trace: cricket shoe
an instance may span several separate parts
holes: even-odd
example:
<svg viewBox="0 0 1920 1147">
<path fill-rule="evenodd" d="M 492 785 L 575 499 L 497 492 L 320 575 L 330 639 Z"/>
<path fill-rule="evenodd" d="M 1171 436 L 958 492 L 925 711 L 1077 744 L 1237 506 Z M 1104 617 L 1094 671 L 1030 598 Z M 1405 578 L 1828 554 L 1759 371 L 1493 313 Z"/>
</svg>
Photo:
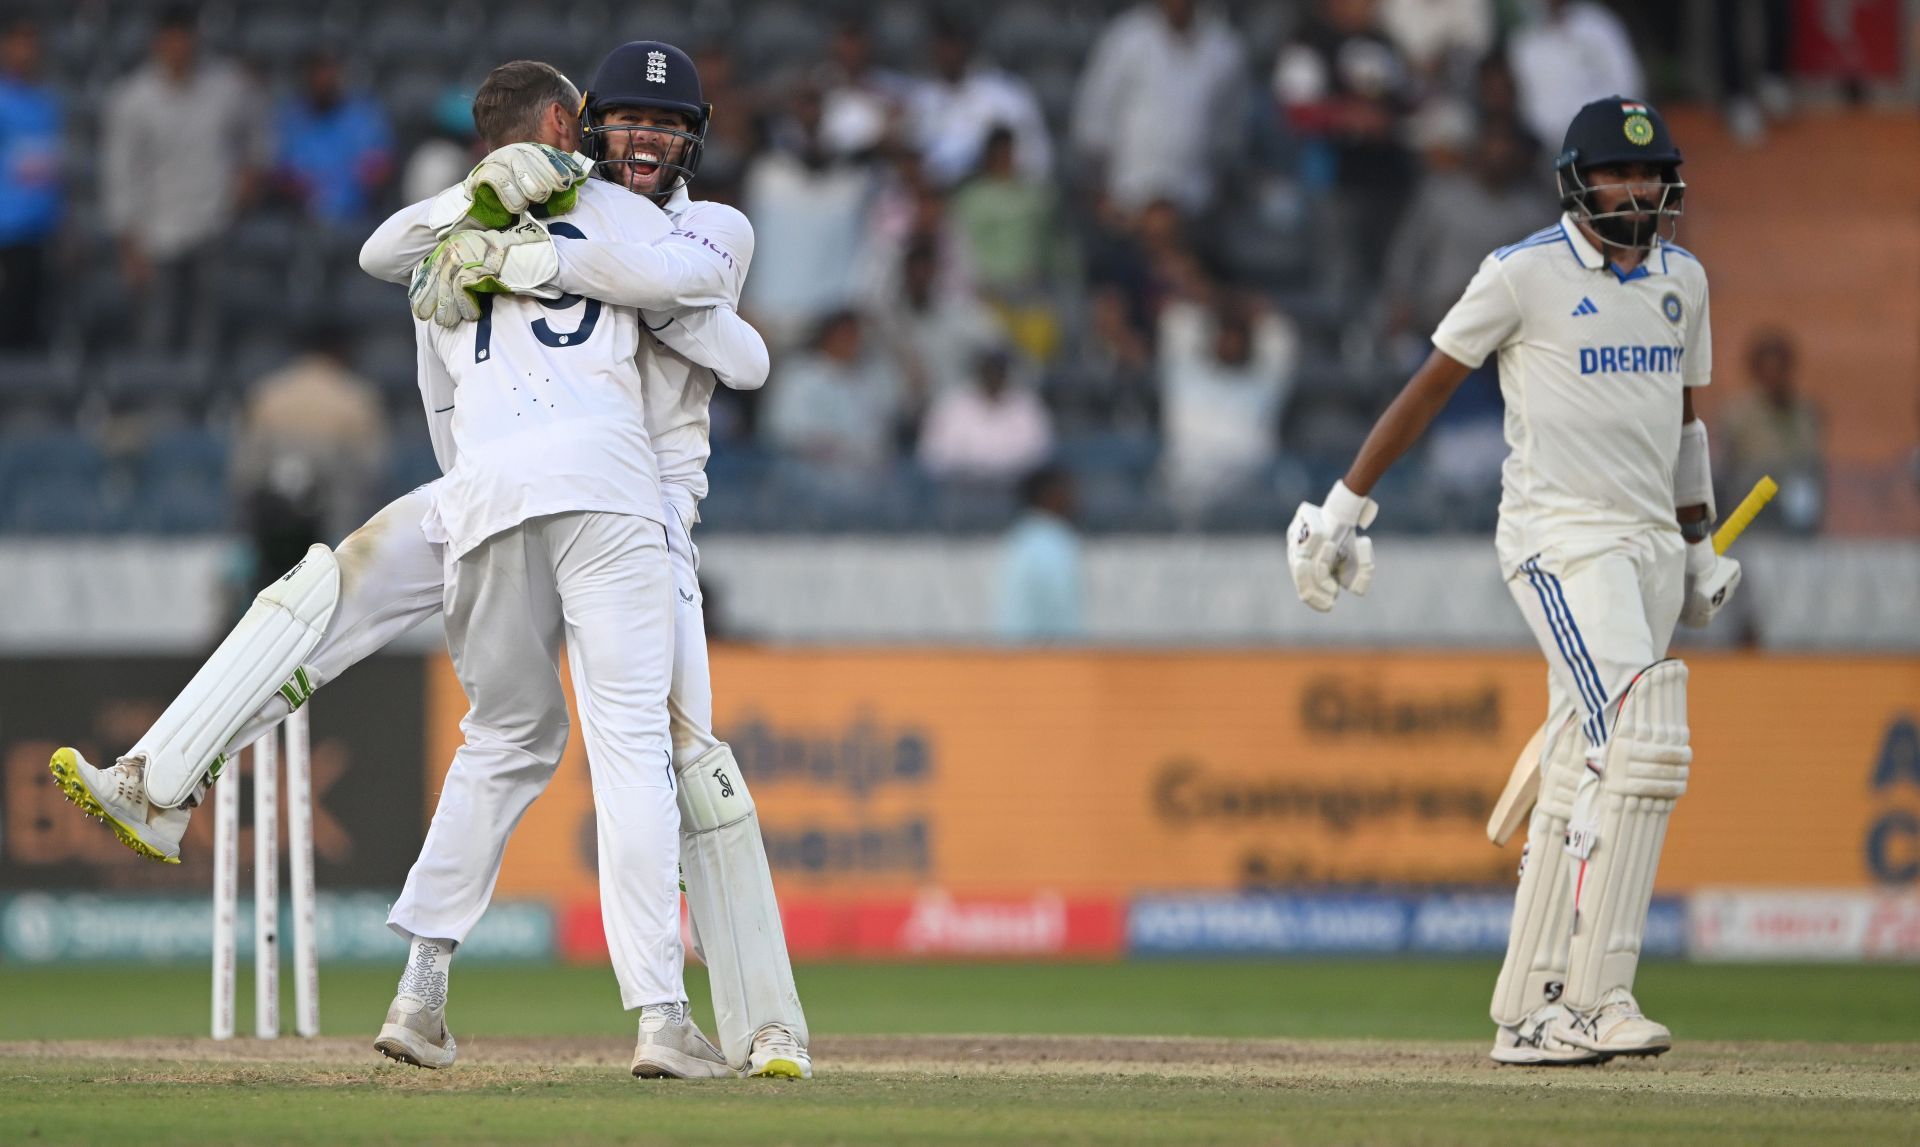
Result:
<svg viewBox="0 0 1920 1147">
<path fill-rule="evenodd" d="M 49 767 L 64 796 L 88 815 L 104 821 L 123 845 L 141 856 L 171 864 L 179 863 L 180 843 L 191 815 L 186 808 L 167 809 L 154 806 L 147 799 L 140 758 L 125 758 L 106 770 L 93 767 L 75 748 L 62 747 L 53 754 Z"/>
<path fill-rule="evenodd" d="M 395 997 L 373 1048 L 381 1054 L 397 1061 L 428 1069 L 448 1068 L 455 1062 L 457 1051 L 456 1041 L 446 1024 L 444 998 L 437 1006 L 416 995 L 401 993 Z"/>
<path fill-rule="evenodd" d="M 1657 1056 L 1669 1050 L 1672 1044 L 1671 1032 L 1667 1027 L 1644 1016 L 1632 993 L 1626 987 L 1614 987 L 1602 996 L 1600 1006 L 1588 1013 L 1571 1013 L 1569 1021 L 1557 1028 L 1553 1034 L 1561 1041 L 1599 1053 L 1609 1058 L 1617 1056 Z"/>
<path fill-rule="evenodd" d="M 1567 1041 L 1564 1034 L 1579 1018 L 1563 1005 L 1557 1002 L 1543 1005 L 1530 1012 L 1516 1025 L 1500 1025 L 1490 1057 L 1500 1064 L 1535 1066 L 1569 1066 L 1599 1063 L 1608 1058 L 1602 1053 Z"/>
<path fill-rule="evenodd" d="M 736 1074 L 717 1047 L 710 1042 L 688 1016 L 685 1003 L 646 1005 L 640 1010 L 639 1037 L 631 1068 L 635 1078 L 673 1078 L 680 1079 L 731 1078 Z"/>
<path fill-rule="evenodd" d="M 751 1077 L 798 1079 L 812 1079 L 811 1057 L 788 1028 L 779 1024 L 768 1024 L 757 1032 L 753 1038 L 746 1076 Z"/>
</svg>

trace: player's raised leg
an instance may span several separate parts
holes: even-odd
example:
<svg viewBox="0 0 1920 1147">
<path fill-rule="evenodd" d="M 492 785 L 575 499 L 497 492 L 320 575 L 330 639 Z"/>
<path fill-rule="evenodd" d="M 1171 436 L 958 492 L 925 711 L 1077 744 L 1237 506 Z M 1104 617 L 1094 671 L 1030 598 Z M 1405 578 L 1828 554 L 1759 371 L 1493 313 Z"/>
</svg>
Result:
<svg viewBox="0 0 1920 1147">
<path fill-rule="evenodd" d="M 199 789 L 223 770 L 225 763 L 347 668 L 440 608 L 443 552 L 420 532 L 431 496 L 424 487 L 393 501 L 333 551 L 316 545 L 294 570 L 268 587 L 153 726 L 112 767 L 95 769 L 75 748 L 57 750 L 50 767 L 69 799 L 89 814 L 102 817 L 129 848 L 151 858 L 174 862 Z M 170 798 L 188 776 L 194 777 L 186 795 L 172 805 L 156 796 L 155 780 Z"/>
</svg>

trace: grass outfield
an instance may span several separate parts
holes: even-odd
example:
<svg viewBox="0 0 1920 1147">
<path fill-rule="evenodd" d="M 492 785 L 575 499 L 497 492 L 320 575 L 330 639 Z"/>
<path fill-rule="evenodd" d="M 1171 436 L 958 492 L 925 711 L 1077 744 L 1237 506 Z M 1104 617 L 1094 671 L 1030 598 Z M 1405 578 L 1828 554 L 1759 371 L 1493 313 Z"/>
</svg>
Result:
<svg viewBox="0 0 1920 1147">
<path fill-rule="evenodd" d="M 1920 969 L 1648 966 L 1640 977 L 1644 1002 L 1676 1031 L 1679 1049 L 1659 1060 L 1542 1072 L 1495 1068 L 1486 1062 L 1488 961 L 1089 964 L 801 967 L 820 1075 L 814 1082 L 637 1083 L 623 1074 L 632 1036 L 605 968 L 456 968 L 450 1016 L 464 1045 L 458 1068 L 434 1074 L 383 1063 L 368 1048 L 398 969 L 328 968 L 323 985 L 324 1041 L 205 1043 L 208 979 L 203 968 L 0 969 L 0 1141 L 47 1143 L 643 1142 L 744 1145 L 840 1143 L 1271 1143 L 1492 1144 L 1508 1142 L 1692 1143 L 1913 1143 L 1920 1135 L 1920 993 Z M 251 989 L 242 983 L 242 1028 L 249 1026 Z M 697 1013 L 705 1020 L 704 984 L 692 984 Z"/>
</svg>

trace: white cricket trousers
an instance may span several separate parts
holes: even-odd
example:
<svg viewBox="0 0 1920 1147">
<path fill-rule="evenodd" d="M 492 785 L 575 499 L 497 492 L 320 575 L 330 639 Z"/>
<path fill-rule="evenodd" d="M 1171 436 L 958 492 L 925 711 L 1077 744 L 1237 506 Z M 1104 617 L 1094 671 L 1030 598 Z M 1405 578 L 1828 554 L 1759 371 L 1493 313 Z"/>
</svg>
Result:
<svg viewBox="0 0 1920 1147">
<path fill-rule="evenodd" d="M 674 653 L 669 708 L 675 766 L 688 765 L 719 744 L 713 732 L 713 706 L 709 656 L 704 625 L 703 604 L 698 574 L 698 550 L 691 538 L 689 522 L 694 517 L 693 503 L 682 504 L 671 498 L 666 500 L 669 551 L 674 591 Z"/>
<path fill-rule="evenodd" d="M 449 652 L 471 708 L 461 725 L 466 740 L 450 767 L 423 849 L 388 920 L 393 928 L 417 935 L 461 941 L 483 913 L 494 887 L 508 838 L 522 815 L 551 779 L 566 743 L 569 719 L 556 662 L 564 639 L 586 741 L 595 802 L 602 916 L 624 1008 L 684 1000 L 677 872 L 679 822 L 668 719 L 668 695 L 674 660 L 673 596 L 665 533 L 659 524 L 632 515 L 574 512 L 534 519 L 490 538 L 448 567 L 445 601 Z"/>
<path fill-rule="evenodd" d="M 1608 710 L 1640 671 L 1665 657 L 1683 601 L 1686 544 L 1676 531 L 1632 535 L 1600 545 L 1550 547 L 1521 564 L 1507 584 L 1549 664 L 1549 729 L 1558 729 L 1571 712 L 1578 712 L 1591 759 L 1597 756 L 1610 734 Z"/>
</svg>

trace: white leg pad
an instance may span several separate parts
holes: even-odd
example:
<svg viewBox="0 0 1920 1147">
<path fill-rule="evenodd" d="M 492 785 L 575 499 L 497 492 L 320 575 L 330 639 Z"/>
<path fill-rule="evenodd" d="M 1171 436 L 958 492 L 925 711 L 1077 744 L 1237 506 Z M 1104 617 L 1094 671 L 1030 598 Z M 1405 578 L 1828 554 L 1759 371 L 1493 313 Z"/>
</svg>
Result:
<svg viewBox="0 0 1920 1147">
<path fill-rule="evenodd" d="M 1664 660 L 1643 671 L 1626 692 L 1612 730 L 1597 791 L 1591 839 L 1583 844 L 1585 871 L 1578 888 L 1565 994 L 1566 1005 L 1580 1011 L 1593 1010 L 1614 987 L 1632 991 L 1666 827 L 1676 800 L 1685 793 L 1691 757 L 1686 711 L 1687 666 L 1680 660 Z M 1581 863 L 1577 853 L 1568 859 Z"/>
<path fill-rule="evenodd" d="M 1546 738 L 1540 760 L 1541 780 L 1538 798 L 1531 815 L 1515 901 L 1508 946 L 1490 1009 L 1493 1020 L 1505 1026 L 1517 1025 L 1532 1011 L 1559 998 L 1566 977 L 1571 910 L 1571 888 L 1566 874 L 1571 861 L 1562 847 L 1575 789 L 1584 766 L 1586 742 L 1577 716 L 1568 718 Z"/>
<path fill-rule="evenodd" d="M 319 643 L 336 609 L 340 594 L 340 573 L 332 551 L 316 543 L 290 571 L 260 592 L 241 620 L 154 724 L 125 756 L 145 758 L 144 776 L 149 800 L 159 807 L 175 808 L 188 800 L 217 767 L 218 755 L 275 691 L 280 691 L 294 707 L 305 701 L 311 690 L 300 670 L 302 661 Z"/>
<path fill-rule="evenodd" d="M 712 987 L 717 1033 L 723 1053 L 737 1070 L 747 1067 L 754 1035 L 771 1022 L 786 1026 L 804 1048 L 810 1038 L 793 977 L 779 910 L 753 800 L 729 747 L 723 742 L 678 770 L 678 797 L 682 819 L 681 858 L 688 905 Z"/>
</svg>

